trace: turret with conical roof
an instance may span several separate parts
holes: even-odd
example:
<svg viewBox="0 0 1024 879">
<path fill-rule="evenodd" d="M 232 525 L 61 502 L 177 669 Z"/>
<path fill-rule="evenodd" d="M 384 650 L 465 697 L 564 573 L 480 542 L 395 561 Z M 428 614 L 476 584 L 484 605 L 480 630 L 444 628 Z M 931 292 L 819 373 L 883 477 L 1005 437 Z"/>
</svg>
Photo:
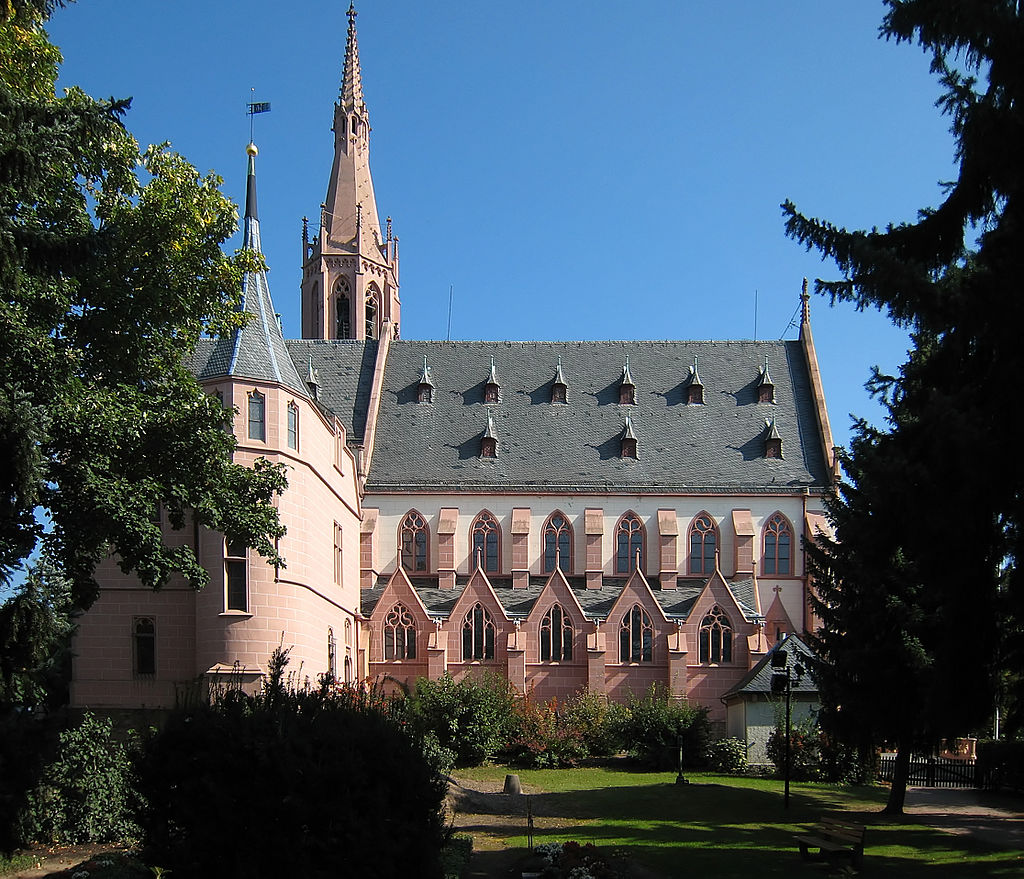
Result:
<svg viewBox="0 0 1024 879">
<path fill-rule="evenodd" d="M 321 207 L 318 232 L 310 241 L 304 232 L 302 292 L 302 334 L 304 338 L 378 338 L 385 320 L 398 327 L 401 315 L 398 291 L 398 239 L 392 236 L 389 217 L 386 232 L 382 232 L 369 165 L 369 116 L 364 98 L 356 26 L 356 12 L 353 4 L 348 11 L 348 31 L 339 98 L 334 107 L 334 158 L 325 201 Z"/>
</svg>

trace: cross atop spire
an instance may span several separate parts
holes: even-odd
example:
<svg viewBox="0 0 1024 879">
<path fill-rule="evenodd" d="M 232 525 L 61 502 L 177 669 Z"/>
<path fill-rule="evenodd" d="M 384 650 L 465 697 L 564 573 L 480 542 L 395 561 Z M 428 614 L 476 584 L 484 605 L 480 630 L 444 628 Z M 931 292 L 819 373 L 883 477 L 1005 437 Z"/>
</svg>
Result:
<svg viewBox="0 0 1024 879">
<path fill-rule="evenodd" d="M 362 88 L 361 73 L 356 26 L 356 19 L 357 13 L 352 2 L 347 13 L 349 21 L 341 90 L 342 107 L 349 113 L 355 111 L 364 116 L 366 112 Z"/>
</svg>

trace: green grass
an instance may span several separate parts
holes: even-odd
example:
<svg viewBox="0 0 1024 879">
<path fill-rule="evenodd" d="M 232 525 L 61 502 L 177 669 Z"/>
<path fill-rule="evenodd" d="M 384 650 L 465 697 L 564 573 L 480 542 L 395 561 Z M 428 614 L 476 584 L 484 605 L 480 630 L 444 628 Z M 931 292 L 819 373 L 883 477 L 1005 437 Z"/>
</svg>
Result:
<svg viewBox="0 0 1024 879">
<path fill-rule="evenodd" d="M 26 854 L 15 854 L 9 857 L 0 854 L 0 876 L 6 875 L 31 868 L 36 865 L 36 859 L 30 855 Z"/>
<path fill-rule="evenodd" d="M 537 842 L 576 840 L 612 848 L 666 876 L 763 877 L 828 876 L 840 874 L 824 865 L 801 864 L 792 836 L 826 812 L 843 813 L 847 819 L 868 825 L 865 870 L 870 876 L 909 879 L 980 879 L 984 877 L 1019 877 L 1024 875 L 1024 852 L 993 848 L 913 822 L 909 817 L 892 819 L 879 814 L 887 794 L 882 788 L 849 788 L 820 784 L 793 784 L 789 810 L 784 810 L 780 781 L 688 773 L 689 785 L 675 785 L 675 773 L 648 773 L 599 768 L 563 770 L 519 770 L 520 781 L 543 789 L 533 800 L 536 813 L 579 817 L 579 826 L 571 830 L 540 830 L 535 836 Z M 508 770 L 500 765 L 463 770 L 458 774 L 471 779 L 501 781 Z M 526 848 L 525 826 L 523 835 L 509 838 L 508 845 Z"/>
</svg>

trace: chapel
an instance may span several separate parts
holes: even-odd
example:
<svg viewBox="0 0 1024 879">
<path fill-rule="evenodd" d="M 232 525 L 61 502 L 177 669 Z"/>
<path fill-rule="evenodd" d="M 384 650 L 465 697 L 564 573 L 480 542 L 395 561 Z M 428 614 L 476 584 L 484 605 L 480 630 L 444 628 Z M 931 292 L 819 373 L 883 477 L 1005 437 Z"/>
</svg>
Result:
<svg viewBox="0 0 1024 879">
<path fill-rule="evenodd" d="M 354 8 L 350 8 L 341 88 L 333 113 L 334 159 L 319 217 L 303 224 L 300 339 L 284 339 L 264 271 L 245 276 L 242 305 L 250 320 L 228 337 L 201 341 L 190 365 L 200 384 L 232 411 L 237 461 L 251 464 L 262 458 L 287 465 L 289 486 L 279 501 L 286 568 L 276 569 L 253 552 L 199 526 L 176 529 L 153 512 L 169 543 L 190 546 L 211 575 L 211 585 L 197 594 L 182 580 L 152 593 L 110 560 L 100 567 L 101 598 L 80 621 L 74 644 L 73 704 L 96 709 L 167 708 L 229 681 L 257 683 L 275 647 L 291 647 L 291 671 L 310 680 L 327 671 L 345 681 L 413 685 L 417 679 L 499 672 L 521 693 L 545 700 L 587 690 L 620 701 L 657 685 L 710 709 L 712 719 L 725 722 L 724 702 L 783 636 L 814 629 L 803 545 L 826 527 L 823 500 L 835 477 L 836 463 L 804 286 L 798 339 L 774 341 L 428 341 L 401 323 L 399 240 L 378 214 L 369 162 L 370 125 L 363 87 Z M 257 147 L 249 145 L 243 246 L 261 252 L 256 183 Z"/>
</svg>

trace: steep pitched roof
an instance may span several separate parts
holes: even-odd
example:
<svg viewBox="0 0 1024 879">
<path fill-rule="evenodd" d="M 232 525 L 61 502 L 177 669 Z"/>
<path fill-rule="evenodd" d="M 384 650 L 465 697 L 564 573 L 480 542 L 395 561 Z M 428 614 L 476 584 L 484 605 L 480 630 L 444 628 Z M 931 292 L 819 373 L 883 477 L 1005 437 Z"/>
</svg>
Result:
<svg viewBox="0 0 1024 879">
<path fill-rule="evenodd" d="M 789 634 L 773 647 L 750 671 L 738 684 L 723 695 L 723 699 L 742 694 L 771 694 L 771 679 L 773 671 L 771 661 L 774 653 L 780 649 L 788 652 L 788 666 L 792 669 L 798 661 L 803 666 L 804 672 L 798 680 L 794 675 L 791 687 L 793 693 L 815 694 L 819 691 L 811 674 L 812 664 L 815 658 L 813 651 L 795 634 Z"/>
<path fill-rule="evenodd" d="M 808 367 L 799 341 L 440 342 L 404 340 L 392 342 L 385 374 L 376 445 L 367 490 L 466 490 L 527 491 L 542 486 L 549 490 L 587 489 L 661 493 L 667 490 L 782 490 L 827 484 L 828 474 L 817 435 Z M 492 356 L 503 379 L 501 403 L 489 404 L 500 440 L 497 459 L 479 459 L 478 451 L 484 417 L 484 387 Z M 765 459 L 763 445 L 765 416 L 778 417 L 787 452 L 786 459 Z M 776 368 L 775 404 L 757 403 L 757 387 L 769 353 Z M 619 387 L 627 355 L 632 374 L 643 375 L 634 406 L 619 404 Z M 565 380 L 574 388 L 567 404 L 551 404 L 552 369 L 561 356 Z M 620 457 L 620 440 L 626 415 L 631 416 L 641 449 L 637 459 Z M 686 404 L 694 357 L 699 357 L 705 389 L 704 405 Z M 436 387 L 433 404 L 418 404 L 416 392 L 426 354 Z"/>
<path fill-rule="evenodd" d="M 379 343 L 375 340 L 287 340 L 285 345 L 295 364 L 306 371 L 310 362 L 318 374 L 319 382 L 318 403 L 338 417 L 344 423 L 350 444 L 362 445 L 364 437 L 375 362 Z"/>
</svg>

